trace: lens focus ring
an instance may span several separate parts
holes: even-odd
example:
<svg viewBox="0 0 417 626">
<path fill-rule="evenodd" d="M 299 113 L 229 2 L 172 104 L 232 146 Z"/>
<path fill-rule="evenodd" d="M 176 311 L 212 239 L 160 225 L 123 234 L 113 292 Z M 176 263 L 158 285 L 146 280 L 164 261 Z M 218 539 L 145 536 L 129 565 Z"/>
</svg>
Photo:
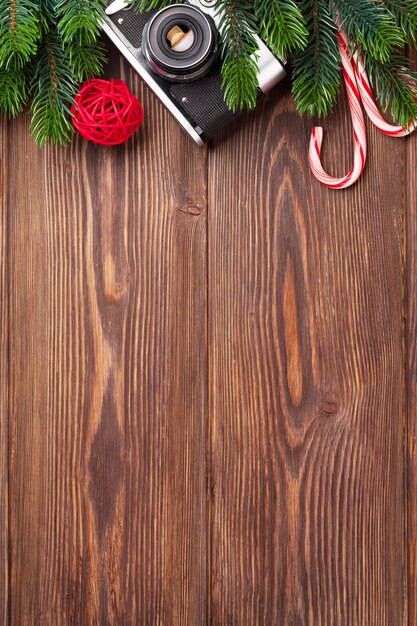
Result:
<svg viewBox="0 0 417 626">
<path fill-rule="evenodd" d="M 176 82 L 184 82 L 198 79 L 207 74 L 216 59 L 218 46 L 217 30 L 212 18 L 192 5 L 179 4 L 166 7 L 155 14 L 145 27 L 143 34 L 143 53 L 153 71 L 168 80 Z"/>
</svg>

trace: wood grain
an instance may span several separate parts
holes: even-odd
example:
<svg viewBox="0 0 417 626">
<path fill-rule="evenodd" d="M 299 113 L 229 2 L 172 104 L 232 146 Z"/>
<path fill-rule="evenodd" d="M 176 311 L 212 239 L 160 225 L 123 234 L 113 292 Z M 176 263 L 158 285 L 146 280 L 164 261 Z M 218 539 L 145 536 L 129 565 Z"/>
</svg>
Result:
<svg viewBox="0 0 417 626">
<path fill-rule="evenodd" d="M 402 340 L 402 143 L 393 143 L 370 129 L 370 157 L 361 184 L 345 192 L 329 192 L 312 180 L 307 167 L 308 120 L 302 125 L 287 94 L 274 105 L 273 97 L 221 138 L 209 156 L 209 287 L 211 486 L 210 514 L 212 535 L 210 623 L 214 625 L 335 626 L 390 626 L 404 623 L 403 411 L 404 376 Z M 344 105 L 326 124 L 325 160 L 329 168 L 341 175 L 352 159 L 350 120 Z"/>
<path fill-rule="evenodd" d="M 413 135 L 404 142 L 404 188 L 406 251 L 405 311 L 405 356 L 407 371 L 405 404 L 407 412 L 406 447 L 407 475 L 406 479 L 407 493 L 407 548 L 408 563 L 407 572 L 408 619 L 407 626 L 415 626 L 417 622 L 417 425 L 416 421 L 417 411 L 417 265 L 417 198 L 416 155 L 417 137 Z M 413 56 L 415 63 L 417 54 Z"/>
<path fill-rule="evenodd" d="M 415 140 L 393 142 L 369 128 L 369 157 L 362 183 L 344 192 L 327 191 L 310 178 L 306 154 L 310 124 L 296 115 L 286 83 L 203 151 L 197 149 L 115 53 L 110 75 L 124 77 L 143 101 L 147 119 L 141 135 L 113 151 L 75 139 L 69 148 L 35 148 L 24 116 L 1 129 L 0 194 L 0 344 L 0 552 L 0 621 L 9 626 L 406 626 L 417 624 L 416 565 L 417 492 L 416 413 L 416 219 Z M 351 125 L 343 103 L 325 123 L 324 165 L 339 175 L 350 167 L 352 151 Z"/>
<path fill-rule="evenodd" d="M 143 93 L 138 80 L 121 65 L 112 67 L 112 76 L 121 74 L 142 98 L 147 115 L 144 130 L 139 137 L 120 148 L 104 149 L 75 138 L 69 149 L 48 147 L 38 151 L 21 119 L 11 125 L 9 143 L 12 177 L 9 190 L 12 241 L 10 274 L 12 318 L 10 330 L 12 358 L 10 365 L 11 397 L 11 625 L 107 625 L 206 624 L 207 596 L 206 426 L 207 420 L 206 219 L 207 173 L 205 152 L 197 150 L 146 89 Z"/>
<path fill-rule="evenodd" d="M 7 128 L 3 123 L 0 127 L 0 504 L 0 622 L 6 626 L 8 622 L 8 595 L 9 591 L 8 568 L 8 431 L 8 342 L 9 338 L 8 325 L 8 251 L 7 212 L 7 191 L 8 171 L 7 148 Z"/>
</svg>

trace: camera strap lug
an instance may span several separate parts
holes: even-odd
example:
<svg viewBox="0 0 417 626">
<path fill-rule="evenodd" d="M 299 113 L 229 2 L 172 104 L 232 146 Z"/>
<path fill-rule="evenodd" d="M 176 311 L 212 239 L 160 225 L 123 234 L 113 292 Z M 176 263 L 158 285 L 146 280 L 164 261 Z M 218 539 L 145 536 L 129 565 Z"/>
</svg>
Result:
<svg viewBox="0 0 417 626">
<path fill-rule="evenodd" d="M 128 7 L 129 3 L 125 0 L 114 0 L 114 2 L 106 8 L 105 13 L 108 15 L 112 15 Z"/>
</svg>

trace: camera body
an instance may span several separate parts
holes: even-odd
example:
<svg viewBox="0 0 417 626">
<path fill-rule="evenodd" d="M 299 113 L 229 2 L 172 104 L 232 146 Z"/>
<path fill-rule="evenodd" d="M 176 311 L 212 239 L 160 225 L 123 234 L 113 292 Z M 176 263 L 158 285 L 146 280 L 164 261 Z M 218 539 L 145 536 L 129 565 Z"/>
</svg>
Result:
<svg viewBox="0 0 417 626">
<path fill-rule="evenodd" d="M 185 130 L 199 146 L 210 139 L 237 115 L 226 106 L 221 85 L 221 61 L 218 54 L 219 41 L 218 20 L 214 6 L 217 0 L 189 0 L 181 4 L 174 4 L 145 13 L 139 13 L 125 0 L 115 0 L 108 3 L 103 24 L 103 29 L 120 51 Z M 259 47 L 257 52 L 259 69 L 259 93 L 266 93 L 286 75 L 283 62 L 275 57 L 260 38 L 254 35 Z"/>
</svg>

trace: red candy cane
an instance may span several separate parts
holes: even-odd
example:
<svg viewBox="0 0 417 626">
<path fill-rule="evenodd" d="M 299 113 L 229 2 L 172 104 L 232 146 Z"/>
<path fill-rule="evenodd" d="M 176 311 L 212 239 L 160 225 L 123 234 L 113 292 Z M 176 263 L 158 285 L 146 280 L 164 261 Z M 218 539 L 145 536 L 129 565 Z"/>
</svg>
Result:
<svg viewBox="0 0 417 626">
<path fill-rule="evenodd" d="M 323 131 L 322 127 L 315 127 L 312 132 L 310 141 L 309 154 L 309 161 L 311 169 L 315 177 L 326 186 L 336 189 L 340 189 L 347 188 L 358 180 L 365 166 L 367 145 L 365 125 L 361 102 L 354 67 L 349 56 L 345 42 L 341 36 L 339 36 L 339 49 L 351 116 L 354 130 L 354 140 L 355 146 L 353 167 L 347 175 L 341 178 L 335 178 L 326 173 L 321 162 L 321 148 L 323 135 Z"/>
<path fill-rule="evenodd" d="M 366 133 L 361 102 L 371 122 L 383 133 L 394 137 L 403 137 L 415 130 L 415 122 L 412 122 L 405 130 L 401 127 L 392 125 L 385 121 L 378 109 L 373 97 L 368 77 L 361 59 L 357 53 L 350 57 L 346 35 L 340 31 L 339 36 L 339 49 L 341 57 L 343 71 L 354 130 L 355 149 L 354 164 L 350 172 L 343 178 L 338 179 L 330 176 L 323 169 L 320 158 L 323 130 L 320 126 L 313 129 L 310 142 L 309 153 L 309 160 L 312 171 L 316 178 L 325 185 L 331 188 L 340 189 L 348 187 L 358 180 L 364 168 L 366 157 Z"/>
<path fill-rule="evenodd" d="M 360 58 L 355 54 L 352 60 L 357 80 L 357 83 L 363 106 L 370 120 L 380 131 L 389 136 L 396 137 L 402 137 L 406 136 L 415 130 L 415 122 L 411 122 L 408 127 L 404 129 L 402 127 L 389 124 L 382 116 L 379 111 L 373 97 L 368 77 Z"/>
</svg>

